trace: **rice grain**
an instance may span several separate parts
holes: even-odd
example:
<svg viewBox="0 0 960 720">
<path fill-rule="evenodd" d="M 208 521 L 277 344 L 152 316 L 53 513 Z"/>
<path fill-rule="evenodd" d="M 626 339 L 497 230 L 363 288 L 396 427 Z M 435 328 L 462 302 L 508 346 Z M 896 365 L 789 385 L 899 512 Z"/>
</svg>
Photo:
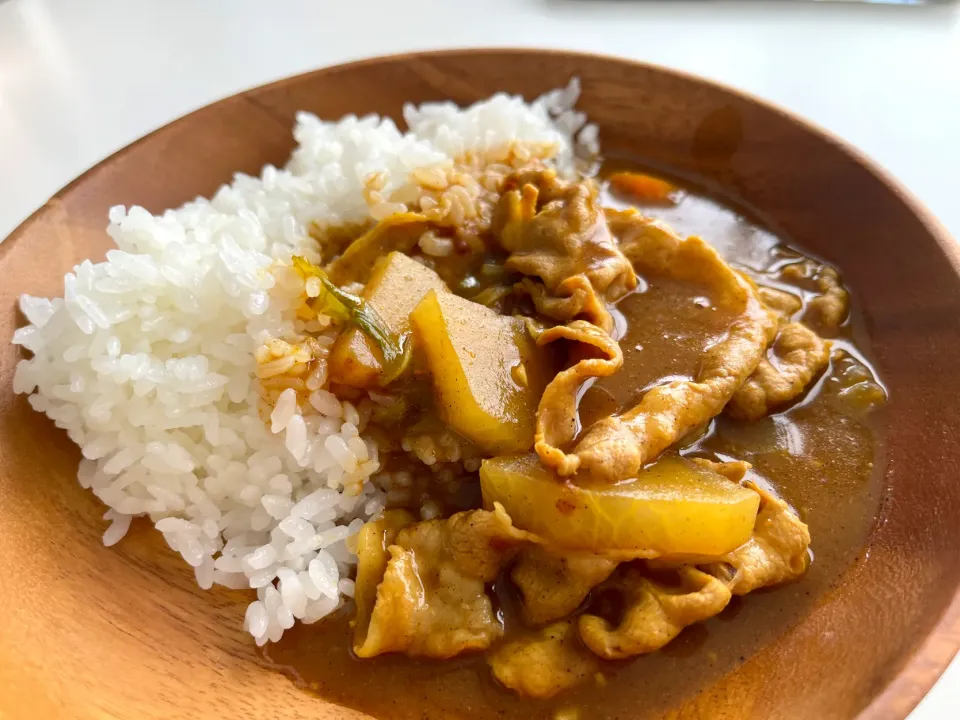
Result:
<svg viewBox="0 0 960 720">
<path fill-rule="evenodd" d="M 407 134 L 387 119 L 346 117 L 334 123 L 300 112 L 294 130 L 297 145 L 286 168 L 264 167 L 259 178 L 241 174 L 214 194 L 156 216 L 139 207 L 111 207 L 108 232 L 116 245 L 101 263 L 84 261 L 64 277 L 63 298 L 21 297 L 20 308 L 28 322 L 12 338 L 31 355 L 17 363 L 12 386 L 38 411 L 47 413 L 82 449 L 78 480 L 108 505 L 104 544 L 119 543 L 134 516 L 147 515 L 170 546 L 193 568 L 199 585 L 257 589 L 257 597 L 247 608 L 243 625 L 259 645 L 276 640 L 296 621 L 313 622 L 335 610 L 354 589 L 350 577 L 357 560 L 350 547 L 362 525 L 394 501 L 411 502 L 413 478 L 397 471 L 390 488 L 371 481 L 380 471 L 380 450 L 364 433 L 374 408 L 392 399 L 382 393 L 356 403 L 342 402 L 329 390 L 326 357 L 337 333 L 328 316 L 304 311 L 303 299 L 323 292 L 314 278 L 304 283 L 289 266 L 292 254 L 318 260 L 316 242 L 304 229 L 363 224 L 417 207 L 439 223 L 489 222 L 486 199 L 519 161 L 550 158 L 562 170 L 570 168 L 575 147 L 597 148 L 597 130 L 571 109 L 579 90 L 573 83 L 530 104 L 502 93 L 466 109 L 443 103 L 404 107 Z M 473 463 L 460 447 L 418 438 L 415 452 L 429 465 L 455 453 Z M 436 233 L 421 238 L 420 247 L 427 256 L 442 257 L 455 251 L 452 240 Z"/>
</svg>

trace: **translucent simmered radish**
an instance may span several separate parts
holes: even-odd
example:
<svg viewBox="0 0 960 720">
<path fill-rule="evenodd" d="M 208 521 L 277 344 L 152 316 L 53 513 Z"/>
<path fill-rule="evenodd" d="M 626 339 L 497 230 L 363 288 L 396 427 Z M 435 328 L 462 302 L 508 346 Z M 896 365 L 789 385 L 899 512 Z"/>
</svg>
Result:
<svg viewBox="0 0 960 720">
<path fill-rule="evenodd" d="M 418 305 L 410 317 L 418 348 L 422 349 L 433 378 L 438 410 L 447 423 L 487 453 L 496 454 L 516 452 L 532 447 L 537 407 L 547 381 L 552 375 L 549 349 L 537 347 L 522 319 L 500 315 L 487 307 L 454 295 L 431 290 Z"/>
<path fill-rule="evenodd" d="M 393 252 L 376 264 L 362 294 L 369 303 L 378 313 L 393 334 L 400 336 L 410 331 L 409 314 L 429 291 L 447 292 L 447 287 L 441 278 L 432 270 L 399 252 Z M 376 388 L 384 377 L 383 354 L 372 339 L 358 328 L 349 326 L 334 343 L 330 356 L 329 372 L 332 380 L 353 387 Z"/>
<path fill-rule="evenodd" d="M 732 551 L 750 538 L 759 505 L 759 494 L 730 481 L 712 470 L 680 458 L 666 458 L 643 470 L 637 478 L 612 485 L 576 485 L 556 476 L 541 465 L 536 455 L 526 454 L 489 459 L 483 462 L 480 472 L 484 504 L 501 503 L 518 527 L 537 534 L 560 547 L 624 556 L 653 557 L 681 555 L 714 556 Z"/>
</svg>

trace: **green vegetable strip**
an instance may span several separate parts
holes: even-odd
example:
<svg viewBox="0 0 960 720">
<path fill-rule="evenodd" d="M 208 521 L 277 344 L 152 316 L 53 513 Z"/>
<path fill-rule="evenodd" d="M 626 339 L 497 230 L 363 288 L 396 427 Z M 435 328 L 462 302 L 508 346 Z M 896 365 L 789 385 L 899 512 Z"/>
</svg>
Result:
<svg viewBox="0 0 960 720">
<path fill-rule="evenodd" d="M 310 277 L 316 277 L 320 281 L 322 292 L 318 297 L 313 299 L 311 306 L 317 312 L 329 315 L 341 324 L 353 323 L 375 343 L 383 355 L 385 372 L 382 381 L 384 385 L 389 384 L 403 374 L 410 362 L 412 345 L 409 341 L 409 333 L 397 336 L 390 332 L 376 310 L 363 299 L 336 286 L 321 268 L 298 256 L 293 256 L 293 265 L 300 276 L 305 280 Z"/>
</svg>

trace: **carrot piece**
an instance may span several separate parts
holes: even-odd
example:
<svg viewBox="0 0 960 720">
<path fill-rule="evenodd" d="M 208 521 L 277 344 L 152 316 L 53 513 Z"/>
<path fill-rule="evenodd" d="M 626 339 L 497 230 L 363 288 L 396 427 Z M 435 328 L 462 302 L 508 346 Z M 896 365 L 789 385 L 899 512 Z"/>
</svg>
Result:
<svg viewBox="0 0 960 720">
<path fill-rule="evenodd" d="M 680 189 L 671 183 L 644 173 L 621 171 L 612 174 L 609 178 L 610 185 L 613 190 L 645 203 L 656 204 L 675 205 L 677 201 L 676 195 Z"/>
</svg>

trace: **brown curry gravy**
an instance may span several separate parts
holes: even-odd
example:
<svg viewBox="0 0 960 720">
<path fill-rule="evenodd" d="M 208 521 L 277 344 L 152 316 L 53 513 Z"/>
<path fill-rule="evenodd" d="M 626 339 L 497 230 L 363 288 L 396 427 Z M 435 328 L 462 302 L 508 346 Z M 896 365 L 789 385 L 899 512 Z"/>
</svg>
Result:
<svg viewBox="0 0 960 720">
<path fill-rule="evenodd" d="M 755 480 L 771 486 L 798 510 L 811 531 L 814 562 L 801 581 L 735 598 L 719 616 L 688 628 L 660 651 L 626 661 L 603 663 L 603 676 L 548 701 L 523 699 L 496 684 L 482 654 L 445 661 L 422 661 L 392 654 L 358 662 L 350 652 L 349 614 L 342 613 L 312 626 L 297 625 L 264 652 L 269 662 L 290 675 L 297 684 L 331 702 L 361 710 L 383 720 L 408 720 L 428 718 L 523 719 L 566 717 L 564 711 L 581 720 L 621 720 L 654 717 L 706 688 L 802 620 L 839 580 L 863 550 L 877 514 L 881 494 L 882 446 L 880 433 L 883 411 L 866 416 L 837 397 L 843 386 L 834 378 L 844 369 L 868 364 L 857 349 L 866 346 L 854 305 L 851 319 L 834 344 L 852 355 L 832 365 L 800 403 L 780 413 L 748 424 L 721 417 L 681 453 L 752 462 Z M 722 332 L 727 321 L 698 287 L 676 281 L 648 279 L 638 292 L 619 302 L 625 333 L 619 340 L 625 355 L 624 369 L 613 378 L 605 378 L 581 392 L 582 422 L 631 406 L 645 389 L 667 377 L 692 377 L 704 346 Z M 762 274 L 794 253 L 747 215 L 688 188 L 677 206 L 643 209 L 673 226 L 682 235 L 700 234 L 736 267 Z M 512 590 L 504 584 L 495 588 L 507 634 L 519 622 Z M 624 207 L 624 199 L 605 195 L 604 206 Z"/>
</svg>

